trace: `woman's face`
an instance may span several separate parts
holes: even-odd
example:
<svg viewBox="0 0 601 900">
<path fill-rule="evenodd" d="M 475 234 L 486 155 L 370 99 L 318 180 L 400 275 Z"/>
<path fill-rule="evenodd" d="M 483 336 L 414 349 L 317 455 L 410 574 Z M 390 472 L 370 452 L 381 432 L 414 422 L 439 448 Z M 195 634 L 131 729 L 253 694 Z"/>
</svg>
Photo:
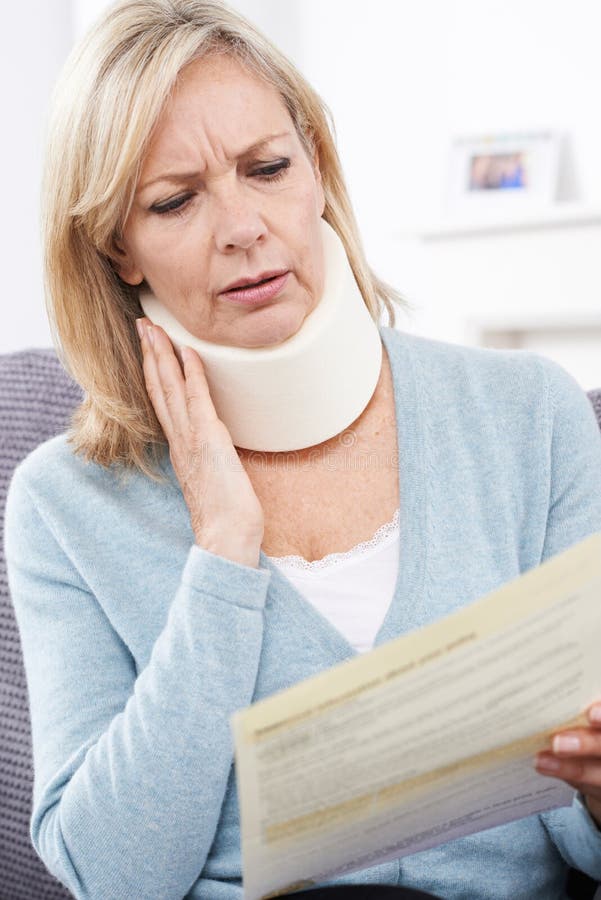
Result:
<svg viewBox="0 0 601 900">
<path fill-rule="evenodd" d="M 175 93 L 161 115 L 141 169 L 133 206 L 124 228 L 117 268 L 122 279 L 133 286 L 145 280 L 155 295 L 191 334 L 211 342 L 243 347 L 275 345 L 296 333 L 321 296 L 325 279 L 320 220 L 325 204 L 317 160 L 308 159 L 280 94 L 228 56 L 221 55 L 194 62 L 182 71 Z M 275 271 L 289 273 L 279 295 L 251 306 L 238 304 L 222 292 L 233 283 Z"/>
</svg>

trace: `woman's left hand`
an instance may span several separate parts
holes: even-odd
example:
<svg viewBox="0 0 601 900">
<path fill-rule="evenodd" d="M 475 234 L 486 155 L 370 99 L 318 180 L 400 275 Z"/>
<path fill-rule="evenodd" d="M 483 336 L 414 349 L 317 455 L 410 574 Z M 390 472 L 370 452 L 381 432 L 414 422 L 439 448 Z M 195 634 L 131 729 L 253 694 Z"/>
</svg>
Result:
<svg viewBox="0 0 601 900">
<path fill-rule="evenodd" d="M 587 714 L 590 727 L 577 728 L 559 732 L 553 736 L 552 750 L 539 753 L 536 760 L 536 767 L 540 774 L 559 778 L 583 794 L 589 812 L 601 829 L 601 700 L 590 707 Z"/>
</svg>

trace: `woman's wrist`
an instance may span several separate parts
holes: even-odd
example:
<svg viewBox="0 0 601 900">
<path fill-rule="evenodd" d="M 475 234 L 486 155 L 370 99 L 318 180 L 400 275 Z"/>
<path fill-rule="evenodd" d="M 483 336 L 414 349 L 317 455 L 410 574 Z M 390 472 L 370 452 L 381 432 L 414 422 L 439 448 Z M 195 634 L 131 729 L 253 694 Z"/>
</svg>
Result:
<svg viewBox="0 0 601 900">
<path fill-rule="evenodd" d="M 231 535 L 223 536 L 196 535 L 196 544 L 209 552 L 244 566 L 259 568 L 260 542 L 255 538 L 248 538 L 229 534 Z"/>
</svg>

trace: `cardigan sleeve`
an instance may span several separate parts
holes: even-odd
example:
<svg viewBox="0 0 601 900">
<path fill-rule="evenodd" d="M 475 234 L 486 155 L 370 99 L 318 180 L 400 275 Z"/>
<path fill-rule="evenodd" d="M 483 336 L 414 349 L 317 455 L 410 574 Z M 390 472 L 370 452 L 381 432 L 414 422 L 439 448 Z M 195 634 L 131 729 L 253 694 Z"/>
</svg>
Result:
<svg viewBox="0 0 601 900">
<path fill-rule="evenodd" d="M 590 401 L 574 379 L 558 365 L 548 360 L 543 360 L 546 375 L 549 418 L 551 431 L 550 450 L 550 467 L 551 475 L 548 520 L 541 562 L 568 548 L 593 533 L 601 531 L 601 433 Z M 580 795 L 576 793 L 572 805 L 541 814 L 541 819 L 552 840 L 567 863 L 601 881 L 601 832 L 589 814 Z"/>
<path fill-rule="evenodd" d="M 213 840 L 233 760 L 229 715 L 252 700 L 263 637 L 263 613 L 271 572 L 235 563 L 192 545 L 163 629 L 154 643 L 148 664 L 138 675 L 131 654 L 61 546 L 60 535 L 52 533 L 17 468 L 10 485 L 5 516 L 5 550 L 10 590 L 21 638 L 31 715 L 34 770 L 34 793 L 30 832 L 35 850 L 51 873 L 80 900 L 121 900 L 125 897 L 181 900 L 200 875 Z"/>
</svg>

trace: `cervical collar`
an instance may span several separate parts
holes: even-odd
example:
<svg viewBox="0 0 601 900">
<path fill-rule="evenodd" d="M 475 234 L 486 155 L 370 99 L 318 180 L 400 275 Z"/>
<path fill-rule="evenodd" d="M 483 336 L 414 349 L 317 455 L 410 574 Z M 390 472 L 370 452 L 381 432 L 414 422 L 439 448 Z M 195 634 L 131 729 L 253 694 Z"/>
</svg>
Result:
<svg viewBox="0 0 601 900">
<path fill-rule="evenodd" d="M 298 332 L 279 344 L 258 348 L 242 348 L 212 343 L 191 335 L 150 291 L 141 292 L 140 303 L 146 316 L 166 331 L 177 353 L 183 344 L 192 347 L 201 357 L 212 400 L 218 416 L 229 430 L 234 446 L 250 450 L 283 451 L 297 450 L 317 445 L 343 431 L 362 413 L 373 395 L 381 371 L 382 344 L 378 329 L 363 300 L 341 240 L 331 226 L 322 219 L 325 271 L 324 292 L 317 306 L 305 319 Z"/>
</svg>

